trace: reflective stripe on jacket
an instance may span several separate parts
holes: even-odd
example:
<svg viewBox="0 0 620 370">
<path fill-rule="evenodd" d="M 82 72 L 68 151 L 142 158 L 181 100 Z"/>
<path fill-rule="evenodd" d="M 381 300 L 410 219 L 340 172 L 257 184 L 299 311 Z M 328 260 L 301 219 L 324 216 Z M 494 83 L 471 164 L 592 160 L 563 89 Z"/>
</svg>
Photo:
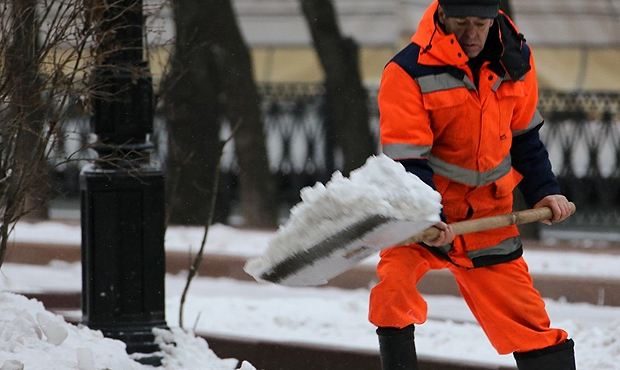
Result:
<svg viewBox="0 0 620 370">
<path fill-rule="evenodd" d="M 424 159 L 433 171 L 432 180 L 437 190 L 442 194 L 443 212 L 448 222 L 512 212 L 512 192 L 523 176 L 512 167 L 511 146 L 514 137 L 525 134 L 542 124 L 543 118 L 537 110 L 538 91 L 533 58 L 530 49 L 507 16 L 500 14 L 488 37 L 494 37 L 502 43 L 502 58 L 496 61 L 485 61 L 480 68 L 477 87 L 468 64 L 468 58 L 453 35 L 444 33 L 434 20 L 438 4 L 434 2 L 427 10 L 409 44 L 386 65 L 379 90 L 380 128 L 382 152 L 394 159 L 402 161 Z M 520 255 L 521 249 L 517 228 L 513 226 L 484 232 L 474 233 L 457 238 L 449 254 L 456 258 L 467 258 L 469 262 L 459 261 L 473 266 L 472 259 L 488 259 L 501 261 L 501 255 L 513 257 Z"/>
</svg>

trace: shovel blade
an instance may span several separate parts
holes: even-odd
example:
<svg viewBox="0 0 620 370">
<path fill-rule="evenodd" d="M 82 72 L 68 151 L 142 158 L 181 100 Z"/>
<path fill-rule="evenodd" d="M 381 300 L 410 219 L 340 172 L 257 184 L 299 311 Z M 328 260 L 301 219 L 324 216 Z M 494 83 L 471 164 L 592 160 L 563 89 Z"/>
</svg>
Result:
<svg viewBox="0 0 620 370">
<path fill-rule="evenodd" d="M 362 260 L 383 249 L 394 245 L 418 233 L 436 223 L 438 220 L 427 220 L 419 221 L 401 220 L 378 215 L 374 215 L 365 218 L 338 232 L 315 243 L 310 247 L 302 251 L 297 251 L 279 262 L 270 266 L 256 278 L 260 280 L 288 286 L 314 286 L 326 284 L 330 279 L 358 265 Z"/>
</svg>

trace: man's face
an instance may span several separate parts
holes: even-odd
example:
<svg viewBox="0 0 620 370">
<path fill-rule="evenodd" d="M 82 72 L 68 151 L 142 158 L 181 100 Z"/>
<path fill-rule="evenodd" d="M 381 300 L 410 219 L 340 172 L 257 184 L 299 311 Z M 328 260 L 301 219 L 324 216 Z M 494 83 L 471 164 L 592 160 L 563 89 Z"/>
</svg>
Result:
<svg viewBox="0 0 620 370">
<path fill-rule="evenodd" d="M 455 35 L 461 47 L 465 52 L 469 58 L 474 58 L 481 52 L 484 47 L 490 28 L 493 24 L 493 19 L 474 17 L 447 17 L 441 6 L 438 11 L 439 20 L 445 27 L 447 32 Z"/>
</svg>

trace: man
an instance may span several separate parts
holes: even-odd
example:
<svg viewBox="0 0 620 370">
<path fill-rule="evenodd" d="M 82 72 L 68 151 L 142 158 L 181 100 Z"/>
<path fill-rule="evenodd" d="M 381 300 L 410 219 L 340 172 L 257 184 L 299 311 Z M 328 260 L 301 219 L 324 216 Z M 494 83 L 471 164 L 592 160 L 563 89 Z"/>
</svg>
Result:
<svg viewBox="0 0 620 370">
<path fill-rule="evenodd" d="M 371 291 L 369 320 L 377 326 L 383 370 L 417 369 L 414 339 L 414 325 L 423 323 L 427 318 L 426 303 L 416 288 L 417 282 L 431 269 L 449 269 L 455 277 L 461 293 L 492 344 L 500 354 L 513 353 L 520 370 L 575 370 L 573 342 L 565 331 L 551 327 L 541 296 L 535 289 L 522 256 L 522 246 L 517 227 L 513 226 L 455 237 L 447 223 L 512 212 L 513 190 L 518 185 L 529 205 L 534 207 L 549 206 L 554 215 L 547 223 L 562 221 L 570 215 L 569 203 L 560 191 L 538 131 L 544 121 L 536 109 L 538 95 L 534 63 L 531 50 L 510 19 L 499 10 L 498 0 L 439 0 L 429 6 L 409 44 L 386 65 L 379 93 L 380 123 L 382 151 L 441 193 L 443 209 L 439 238 L 422 243 L 383 250 L 377 269 L 379 282 Z"/>
</svg>

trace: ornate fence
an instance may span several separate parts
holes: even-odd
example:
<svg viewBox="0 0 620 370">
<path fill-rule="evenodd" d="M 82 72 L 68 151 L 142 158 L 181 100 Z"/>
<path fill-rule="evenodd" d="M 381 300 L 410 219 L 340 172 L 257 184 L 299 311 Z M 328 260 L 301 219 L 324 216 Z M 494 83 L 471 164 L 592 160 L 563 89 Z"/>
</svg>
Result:
<svg viewBox="0 0 620 370">
<path fill-rule="evenodd" d="M 620 93 L 588 93 L 584 92 L 564 93 L 549 91 L 541 91 L 539 107 L 546 119 L 541 135 L 550 153 L 551 160 L 563 190 L 569 198 L 575 202 L 579 210 L 576 215 L 567 222 L 566 227 L 581 228 L 592 230 L 611 230 L 620 231 Z"/>
<path fill-rule="evenodd" d="M 541 91 L 539 108 L 547 121 L 540 134 L 550 153 L 552 164 L 564 191 L 578 205 L 579 213 L 561 226 L 573 229 L 602 230 L 620 230 L 620 93 L 575 92 L 569 93 L 550 91 Z M 299 191 L 305 186 L 327 181 L 333 172 L 340 168 L 341 159 L 335 157 L 326 136 L 326 129 L 324 125 L 324 93 L 322 85 L 310 84 L 261 85 L 266 137 L 271 170 L 278 180 L 280 206 L 285 210 L 299 201 Z M 237 166 L 232 145 L 228 145 L 222 159 L 221 204 L 231 215 L 238 200 Z M 159 156 L 165 159 L 165 133 L 162 116 L 156 120 L 156 140 L 159 144 Z M 371 108 L 371 129 L 377 135 L 378 123 L 375 91 L 371 91 L 369 103 Z M 75 191 L 75 170 L 71 170 L 71 166 L 65 166 L 63 171 L 74 171 L 65 183 L 64 190 Z M 222 137 L 226 137 L 230 129 L 225 122 L 222 128 Z"/>
</svg>

